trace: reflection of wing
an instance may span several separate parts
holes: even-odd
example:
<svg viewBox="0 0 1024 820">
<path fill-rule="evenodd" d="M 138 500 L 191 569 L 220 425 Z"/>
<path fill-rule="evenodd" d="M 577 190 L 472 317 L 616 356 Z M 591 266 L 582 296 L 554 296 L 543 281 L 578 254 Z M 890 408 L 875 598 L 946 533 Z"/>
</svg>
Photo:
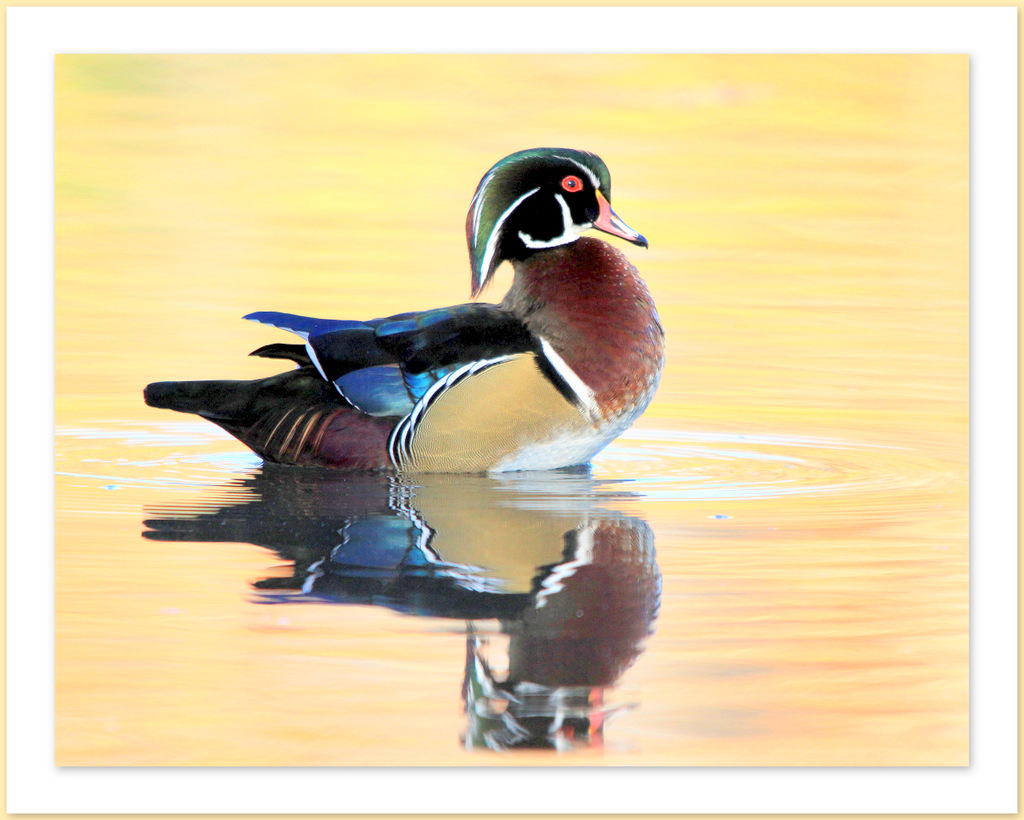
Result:
<svg viewBox="0 0 1024 820">
<path fill-rule="evenodd" d="M 647 525 L 602 506 L 617 495 L 594 494 L 595 483 L 584 470 L 497 478 L 454 475 L 420 476 L 413 482 L 386 475 L 263 466 L 249 478 L 228 484 L 213 498 L 148 508 L 144 537 L 151 541 L 248 542 L 268 548 L 295 565 L 292 577 L 275 577 L 257 584 L 262 591 L 279 590 L 290 597 L 319 595 L 329 599 L 384 603 L 389 599 L 396 608 L 407 608 L 416 595 L 418 611 L 431 608 L 455 617 L 509 617 L 532 596 L 548 597 L 555 592 L 553 585 L 539 586 L 539 579 L 554 572 L 553 583 L 573 569 L 565 563 L 580 560 L 575 547 L 567 553 L 567 544 L 588 526 L 607 521 L 643 534 Z M 638 560 L 653 561 L 653 557 L 637 553 Z"/>
</svg>

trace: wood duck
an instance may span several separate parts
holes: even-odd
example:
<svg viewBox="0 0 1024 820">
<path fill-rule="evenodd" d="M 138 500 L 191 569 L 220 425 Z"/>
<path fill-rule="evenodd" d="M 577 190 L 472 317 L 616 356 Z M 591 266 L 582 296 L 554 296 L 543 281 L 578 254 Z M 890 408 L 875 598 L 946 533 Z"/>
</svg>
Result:
<svg viewBox="0 0 1024 820">
<path fill-rule="evenodd" d="M 481 180 L 472 199 L 466 223 L 474 298 L 487 286 L 502 261 L 512 262 L 514 283 L 500 304 L 472 303 L 366 321 L 328 320 L 275 312 L 254 312 L 244 318 L 296 333 L 305 344 L 269 344 L 250 355 L 290 360 L 299 367 L 272 377 L 248 381 L 158 382 L 145 387 L 145 400 L 150 406 L 197 414 L 222 427 L 269 462 L 348 469 L 417 472 L 473 472 L 550 469 L 583 464 L 632 424 L 654 396 L 664 361 L 664 333 L 651 296 L 631 262 L 611 244 L 579 234 L 592 228 L 646 248 L 647 240 L 623 222 L 610 207 L 610 175 L 603 160 L 591 153 L 570 149 L 541 148 L 514 153 L 494 165 Z"/>
</svg>

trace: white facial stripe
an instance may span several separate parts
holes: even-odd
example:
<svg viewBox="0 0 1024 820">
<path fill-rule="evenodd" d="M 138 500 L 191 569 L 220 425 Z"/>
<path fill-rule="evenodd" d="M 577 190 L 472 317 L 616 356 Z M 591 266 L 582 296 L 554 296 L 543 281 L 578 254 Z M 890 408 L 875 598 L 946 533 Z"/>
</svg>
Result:
<svg viewBox="0 0 1024 820">
<path fill-rule="evenodd" d="M 585 174 L 588 177 L 595 189 L 600 189 L 600 184 L 599 180 L 592 170 L 576 160 L 571 158 L 558 155 L 556 158 L 565 160 L 578 166 Z"/>
<path fill-rule="evenodd" d="M 508 207 L 499 218 L 495 224 L 488 239 L 485 251 L 479 271 L 478 285 L 482 286 L 488 274 L 492 260 L 497 249 L 497 243 L 503 225 L 512 212 L 525 200 L 541 189 L 536 187 L 521 196 Z"/>
<path fill-rule="evenodd" d="M 480 185 L 473 204 L 473 214 L 472 223 L 474 242 L 476 245 L 480 223 L 480 218 L 487 189 L 494 176 L 494 171 L 490 171 L 485 177 Z"/>
<path fill-rule="evenodd" d="M 518 236 L 528 248 L 535 249 L 553 247 L 570 243 L 576 241 L 580 231 L 588 228 L 592 225 L 577 226 L 573 223 L 570 209 L 561 194 L 555 194 L 555 198 L 559 203 L 561 209 L 563 221 L 563 233 L 549 240 L 536 240 L 522 231 L 518 232 Z"/>
<path fill-rule="evenodd" d="M 574 242 L 578 239 L 578 235 L 574 233 L 561 235 L 550 240 L 535 240 L 525 233 L 521 231 L 517 234 L 527 248 L 538 249 L 556 247 Z"/>
<path fill-rule="evenodd" d="M 565 381 L 587 411 L 591 418 L 596 419 L 599 414 L 594 392 L 569 366 L 546 339 L 540 337 L 541 346 L 545 357 L 561 378 Z"/>
<path fill-rule="evenodd" d="M 481 212 L 487 189 L 496 174 L 493 169 L 484 178 L 478 188 L 473 204 L 472 228 L 475 242 L 479 229 Z M 572 158 L 556 155 L 556 158 L 573 163 L 584 173 L 596 189 L 600 189 L 600 180 L 589 167 Z"/>
</svg>

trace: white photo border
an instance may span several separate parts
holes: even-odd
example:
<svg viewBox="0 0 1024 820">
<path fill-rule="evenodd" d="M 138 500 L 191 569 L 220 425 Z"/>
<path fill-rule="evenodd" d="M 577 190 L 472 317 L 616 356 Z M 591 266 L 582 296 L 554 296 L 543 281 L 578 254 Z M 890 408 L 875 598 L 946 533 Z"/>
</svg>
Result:
<svg viewBox="0 0 1024 820">
<path fill-rule="evenodd" d="M 7 794 L 10 813 L 534 813 L 1016 813 L 1017 756 L 1017 433 L 1017 8 L 1007 7 L 11 7 L 7 8 L 7 493 Z M 753 768 L 437 769 L 58 768 L 54 766 L 53 635 L 53 414 L 17 402 L 17 385 L 35 384 L 53 358 L 54 56 L 59 53 L 567 53 L 567 29 L 581 53 L 964 53 L 971 59 L 971 705 L 971 766 L 963 768 Z"/>
</svg>

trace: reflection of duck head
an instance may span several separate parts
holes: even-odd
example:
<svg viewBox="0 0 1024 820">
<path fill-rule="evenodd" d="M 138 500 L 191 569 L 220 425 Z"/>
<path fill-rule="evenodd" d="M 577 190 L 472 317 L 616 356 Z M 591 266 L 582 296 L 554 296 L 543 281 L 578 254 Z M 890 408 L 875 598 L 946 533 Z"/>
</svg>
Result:
<svg viewBox="0 0 1024 820">
<path fill-rule="evenodd" d="M 609 502 L 626 497 L 611 484 L 594 481 L 586 470 L 500 476 L 427 476 L 412 478 L 265 467 L 248 478 L 227 486 L 216 502 L 152 509 L 145 538 L 163 541 L 242 541 L 269 548 L 293 563 L 293 575 L 256 581 L 262 602 L 313 600 L 380 605 L 418 615 L 477 621 L 497 618 L 508 637 L 508 673 L 499 680 L 487 660 L 488 638 L 470 627 L 464 694 L 469 722 L 466 744 L 498 748 L 552 746 L 599 740 L 604 715 L 603 690 L 613 685 L 639 655 L 657 612 L 660 584 L 651 529 L 643 521 L 608 508 Z"/>
</svg>

